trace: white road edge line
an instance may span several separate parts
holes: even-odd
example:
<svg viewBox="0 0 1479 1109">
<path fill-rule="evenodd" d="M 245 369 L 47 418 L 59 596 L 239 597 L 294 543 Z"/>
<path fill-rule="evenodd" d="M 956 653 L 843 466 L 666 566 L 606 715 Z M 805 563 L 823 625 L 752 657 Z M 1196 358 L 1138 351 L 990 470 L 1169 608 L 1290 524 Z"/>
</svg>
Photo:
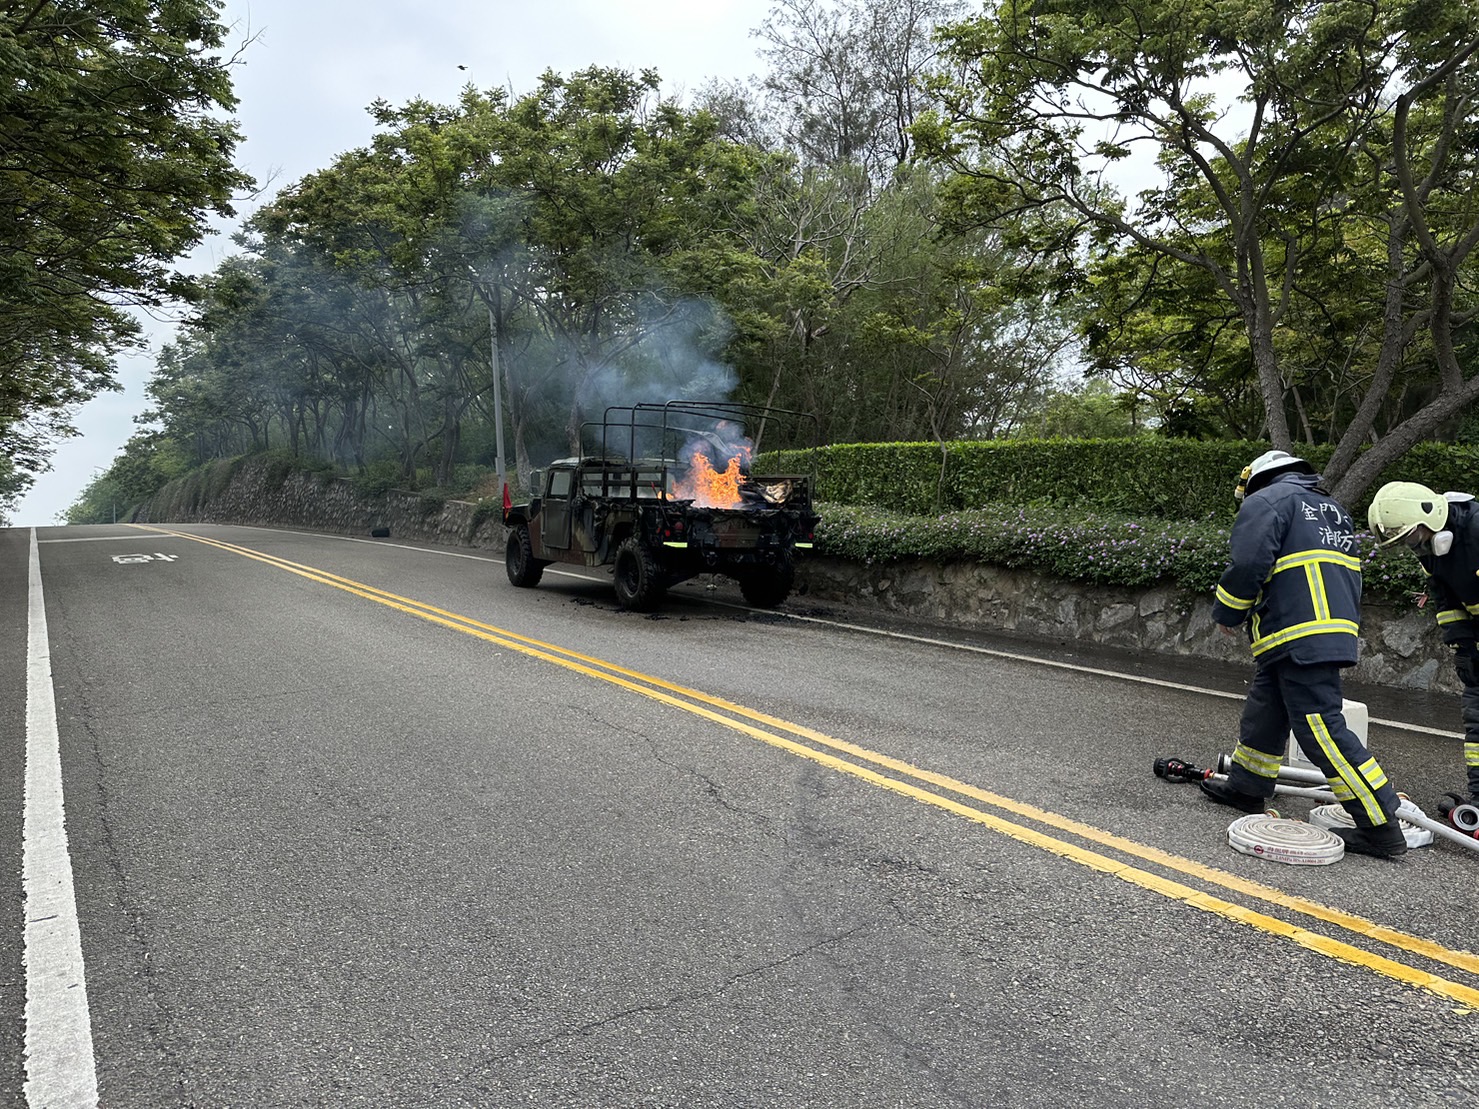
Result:
<svg viewBox="0 0 1479 1109">
<path fill-rule="evenodd" d="M 71 538 L 59 538 L 39 539 L 39 544 L 62 544 L 108 542 L 131 542 L 137 545 L 140 541 L 141 533 L 133 532 L 125 535 L 111 536 L 95 536 Z M 156 537 L 162 540 L 168 540 L 176 537 L 165 535 Z"/>
<path fill-rule="evenodd" d="M 31 528 L 29 571 L 25 779 L 23 837 L 26 1002 L 25 1007 L 25 1094 L 28 1106 L 51 1109 L 79 1109 L 97 1106 L 98 1093 L 78 918 L 65 825 L 56 710 L 36 530 Z"/>
<path fill-rule="evenodd" d="M 1004 651 L 879 629 L 874 629 L 821 618 L 778 612 L 793 621 L 815 623 L 882 636 L 1018 661 L 1170 689 L 1241 701 L 1246 695 L 1182 683 Z M 1399 721 L 1372 717 L 1368 723 L 1439 737 L 1463 739 L 1463 734 Z"/>
<path fill-rule="evenodd" d="M 871 635 L 897 639 L 1110 678 L 1227 699 L 1244 700 L 1245 694 L 1225 691 L 1104 669 L 960 643 L 857 625 L 839 621 L 772 610 L 758 610 L 724 601 L 710 600 L 706 603 L 747 611 L 757 611 L 799 622 L 818 624 Z M 346 542 L 366 543 L 446 556 L 492 562 L 501 564 L 501 559 L 374 540 L 248 525 L 230 525 L 261 530 L 339 539 Z M 1372 717 L 1368 723 L 1399 730 L 1443 738 L 1462 739 L 1465 733 L 1412 724 L 1401 721 Z M 545 574 L 599 582 L 599 578 L 546 568 Z"/>
</svg>

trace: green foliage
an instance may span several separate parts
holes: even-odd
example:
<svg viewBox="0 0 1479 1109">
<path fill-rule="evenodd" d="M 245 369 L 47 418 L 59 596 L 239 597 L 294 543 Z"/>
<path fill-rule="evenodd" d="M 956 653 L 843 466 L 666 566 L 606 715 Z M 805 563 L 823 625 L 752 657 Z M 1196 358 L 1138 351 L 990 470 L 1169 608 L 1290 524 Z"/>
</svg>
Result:
<svg viewBox="0 0 1479 1109">
<path fill-rule="evenodd" d="M 33 476 L 18 469 L 10 458 L 0 455 L 0 527 L 9 526 L 10 514 L 21 497 L 34 481 Z"/>
<path fill-rule="evenodd" d="M 1238 507 L 1232 493 L 1242 467 L 1269 448 L 1268 442 L 1179 440 L 1146 435 L 1112 440 L 1003 440 L 940 445 L 928 443 L 846 444 L 816 450 L 819 500 L 919 515 L 966 510 L 990 504 L 1050 505 L 1160 519 L 1232 521 Z M 1360 520 L 1378 485 L 1393 480 L 1419 481 L 1437 490 L 1479 491 L 1479 446 L 1427 443 L 1417 446 L 1384 471 L 1366 494 L 1347 505 Z M 756 472 L 808 472 L 809 452 L 782 451 L 758 456 Z M 1299 446 L 1297 452 L 1319 471 L 1332 454 L 1331 445 Z"/>
<path fill-rule="evenodd" d="M 1040 439 L 1053 438 L 1105 439 L 1125 438 L 1137 431 L 1132 406 L 1136 399 L 1134 394 L 1117 394 L 1109 383 L 1101 379 L 1092 379 L 1076 389 L 1050 391 L 1016 430 L 1017 437 Z"/>
<path fill-rule="evenodd" d="M 197 472 L 199 479 L 195 489 L 195 500 L 191 508 L 198 508 L 220 497 L 229 486 L 243 459 L 239 458 L 216 460 Z"/>
<path fill-rule="evenodd" d="M 1123 439 L 1000 440 L 946 444 L 856 444 L 823 448 L 817 452 L 819 496 L 831 502 L 871 506 L 915 514 L 962 510 L 990 504 L 1082 506 L 1100 511 L 1179 520 L 1211 518 L 1230 520 L 1237 508 L 1232 493 L 1241 469 L 1268 446 L 1258 442 L 1203 442 L 1140 436 Z M 805 456 L 797 452 L 781 452 L 770 469 L 806 468 Z M 1318 466 L 1329 448 L 1314 448 L 1309 460 Z"/>
<path fill-rule="evenodd" d="M 370 497 L 380 496 L 402 487 L 405 483 L 400 468 L 393 460 L 381 459 L 367 465 L 363 471 L 352 478 L 353 489 L 361 496 Z"/>
<path fill-rule="evenodd" d="M 288 477 L 293 471 L 292 456 L 283 452 L 271 452 L 261 458 L 263 473 L 263 488 L 265 492 L 275 492 L 281 489 Z"/>
<path fill-rule="evenodd" d="M 914 130 L 928 155 L 957 173 L 947 189 L 947 210 L 955 224 L 1006 229 L 1027 210 L 1071 215 L 1082 249 L 1065 254 L 1060 241 L 1033 238 L 1044 263 L 1066 266 L 1093 300 L 1086 333 L 1096 363 L 1192 428 L 1230 437 L 1265 434 L 1282 449 L 1302 440 L 1335 444 L 1326 468 L 1344 500 L 1354 500 L 1409 447 L 1439 435 L 1479 398 L 1473 341 L 1475 252 L 1479 245 L 1479 146 L 1471 140 L 1479 121 L 1479 9 L 1460 0 L 1396 0 L 1380 4 L 1251 5 L 1205 0 L 1176 3 L 1049 0 L 989 5 L 940 35 L 947 66 L 932 87 L 941 105 Z M 1105 187 L 1102 162 L 1141 149 L 1155 155 L 1155 177 L 1132 198 Z"/>
<path fill-rule="evenodd" d="M 426 516 L 438 514 L 445 509 L 448 497 L 438 494 L 423 494 L 418 501 L 418 508 L 422 515 Z"/>
<path fill-rule="evenodd" d="M 1212 594 L 1227 563 L 1230 524 L 1217 521 L 1156 520 L 1079 508 L 997 505 L 931 516 L 910 516 L 869 507 L 821 504 L 815 547 L 820 554 L 869 563 L 921 558 L 941 562 L 976 561 L 1073 581 L 1135 589 L 1170 583 L 1195 594 Z M 1415 559 L 1406 554 L 1376 553 L 1371 535 L 1360 533 L 1364 569 L 1364 590 L 1366 597 L 1404 605 L 1423 588 L 1424 575 Z"/>
<path fill-rule="evenodd" d="M 1198 593 L 1213 590 L 1226 562 L 1228 527 L 1210 522 L 1150 521 L 1081 509 L 1071 512 L 1052 506 L 993 506 L 935 516 L 911 517 L 869 508 L 826 505 L 822 509 L 822 522 L 817 531 L 817 548 L 820 553 L 867 562 L 888 561 L 918 557 L 941 561 L 974 560 L 1077 581 L 1142 588 L 1168 580 Z"/>
<path fill-rule="evenodd" d="M 105 472 L 95 477 L 63 515 L 68 524 L 101 523 L 124 519 L 134 508 L 190 469 L 190 462 L 176 442 L 159 432 L 147 431 L 132 436 Z"/>
<path fill-rule="evenodd" d="M 224 115 L 235 106 L 217 3 L 204 0 L 90 0 L 86 3 L 7 5 L 0 24 L 0 189 L 6 200 L 0 236 L 0 451 L 19 469 L 37 473 L 44 466 L 51 438 L 72 433 L 67 413 L 81 401 L 113 387 L 113 355 L 136 341 L 140 326 L 121 304 L 157 305 L 190 293 L 191 284 L 171 271 L 171 261 L 201 241 L 210 215 L 231 216 L 231 194 L 250 180 L 231 164 L 238 131 Z"/>
</svg>

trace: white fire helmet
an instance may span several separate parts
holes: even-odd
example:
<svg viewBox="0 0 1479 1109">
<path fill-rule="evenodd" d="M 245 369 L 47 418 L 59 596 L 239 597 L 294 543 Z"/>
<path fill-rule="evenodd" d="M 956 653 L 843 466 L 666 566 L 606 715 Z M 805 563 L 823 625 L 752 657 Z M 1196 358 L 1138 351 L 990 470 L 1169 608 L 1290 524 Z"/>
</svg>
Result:
<svg viewBox="0 0 1479 1109">
<path fill-rule="evenodd" d="M 1443 531 L 1449 515 L 1448 501 L 1444 496 L 1421 484 L 1413 482 L 1397 481 L 1387 483 L 1378 490 L 1368 509 L 1368 524 L 1377 541 L 1378 548 L 1386 548 L 1404 540 L 1421 524 L 1435 534 Z"/>
<path fill-rule="evenodd" d="M 1266 484 L 1274 475 L 1296 468 L 1299 472 L 1313 474 L 1315 469 L 1305 460 L 1281 450 L 1271 450 L 1259 456 L 1243 469 L 1235 490 L 1235 497 L 1240 501 Z"/>
</svg>

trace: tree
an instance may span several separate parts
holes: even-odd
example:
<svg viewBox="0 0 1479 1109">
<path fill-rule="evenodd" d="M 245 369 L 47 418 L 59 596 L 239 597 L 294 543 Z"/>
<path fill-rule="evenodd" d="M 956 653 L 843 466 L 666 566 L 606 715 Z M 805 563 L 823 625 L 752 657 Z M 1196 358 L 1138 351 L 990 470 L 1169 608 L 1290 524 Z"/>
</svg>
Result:
<svg viewBox="0 0 1479 1109">
<path fill-rule="evenodd" d="M 126 307 L 156 305 L 190 293 L 190 284 L 171 270 L 171 261 L 199 242 L 210 214 L 229 216 L 231 194 L 249 180 L 231 164 L 239 133 L 221 114 L 235 106 L 226 60 L 219 53 L 224 35 L 213 0 L 91 0 L 67 4 L 4 1 L 0 6 L 0 204 L 0 444 L 19 470 L 35 473 L 45 467 L 49 439 L 72 432 L 66 414 L 76 404 L 113 386 L 113 355 L 136 341 L 139 327 Z"/>
<path fill-rule="evenodd" d="M 8 457 L 0 456 L 0 527 L 9 526 L 11 513 L 22 495 L 29 486 L 29 482 Z"/>
<path fill-rule="evenodd" d="M 938 181 L 921 166 L 900 170 L 888 185 L 865 201 L 856 186 L 862 170 L 846 165 L 797 171 L 778 161 L 764 177 L 748 220 L 737 218 L 755 262 L 745 272 L 748 301 L 731 289 L 725 303 L 742 319 L 767 318 L 770 326 L 747 329 L 747 342 L 736 349 L 746 399 L 815 413 L 826 441 L 892 441 L 994 436 L 1007 432 L 1050 380 L 1073 333 L 1069 311 L 1022 269 L 1023 256 L 1000 235 L 973 230 L 960 234 L 939 222 Z"/>
<path fill-rule="evenodd" d="M 1110 384 L 1100 379 L 1091 379 L 1077 388 L 1053 390 L 1045 395 L 1039 407 L 1017 430 L 1016 434 L 1022 437 L 1041 438 L 1078 438 L 1105 439 L 1131 436 L 1138 431 L 1130 403 L 1134 396 L 1117 395 Z"/>
<path fill-rule="evenodd" d="M 965 4 L 953 0 L 778 0 L 756 34 L 765 44 L 760 51 L 771 67 L 763 83 L 770 122 L 784 148 L 797 154 L 803 166 L 855 164 L 872 180 L 884 183 L 895 168 L 908 162 L 914 150 L 910 128 L 927 101 L 923 78 L 933 67 L 937 48 L 932 34 L 936 26 L 958 16 Z M 743 120 L 732 88 L 711 88 L 711 98 L 729 109 L 730 119 Z"/>
<path fill-rule="evenodd" d="M 946 32 L 953 76 L 936 84 L 943 111 L 915 130 L 925 146 L 961 173 L 957 202 L 984 223 L 1024 210 L 1055 206 L 1074 215 L 1104 253 L 1131 249 L 1198 271 L 1231 309 L 1243 335 L 1270 439 L 1284 450 L 1294 447 L 1295 374 L 1280 332 L 1304 316 L 1324 316 L 1349 375 L 1328 473 L 1341 497 L 1354 500 L 1393 459 L 1479 398 L 1479 376 L 1466 376 L 1457 351 L 1475 310 L 1467 287 L 1479 231 L 1479 209 L 1472 205 L 1479 151 L 1468 137 L 1479 120 L 1479 12 L 1456 0 L 1245 7 L 1208 0 L 1172 5 L 1137 2 L 1108 6 L 1085 0 L 1006 1 L 989 14 L 953 26 Z M 1127 204 L 1102 187 L 1105 170 L 1139 149 L 1154 152 L 1162 183 Z M 1433 367 L 1431 389 L 1415 409 L 1381 428 L 1407 373 L 1425 361 Z M 1242 88 L 1236 112 L 1219 105 L 1217 92 Z M 1333 289 L 1346 302 L 1331 313 Z"/>
<path fill-rule="evenodd" d="M 731 332 L 710 300 L 742 263 L 740 241 L 725 225 L 751 194 L 756 152 L 719 139 L 715 119 L 659 97 L 657 74 L 593 68 L 565 77 L 548 72 L 527 96 L 467 89 L 457 105 L 376 103 L 371 111 L 379 130 L 370 143 L 285 189 L 250 220 L 238 241 L 250 254 L 220 267 L 187 337 L 161 361 L 157 382 L 161 416 L 176 434 L 259 447 L 269 438 L 362 466 L 376 446 L 393 450 L 407 481 L 426 463 L 445 485 L 470 428 L 476 441 L 493 416 L 490 344 L 496 340 L 519 473 L 576 448 L 585 421 L 600 419 L 607 405 L 729 392 L 735 374 L 713 362 Z"/>
<path fill-rule="evenodd" d="M 187 473 L 193 464 L 179 446 L 160 431 L 146 430 L 132 436 L 105 472 L 96 475 L 65 513 L 67 524 L 113 523 L 128 510 L 148 499 L 170 481 Z"/>
</svg>

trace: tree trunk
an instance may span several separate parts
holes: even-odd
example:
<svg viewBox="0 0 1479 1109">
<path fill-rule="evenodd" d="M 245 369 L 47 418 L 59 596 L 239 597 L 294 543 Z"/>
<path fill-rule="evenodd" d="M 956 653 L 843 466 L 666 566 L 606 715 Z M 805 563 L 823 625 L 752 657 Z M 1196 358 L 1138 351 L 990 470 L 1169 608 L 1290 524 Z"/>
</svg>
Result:
<svg viewBox="0 0 1479 1109">
<path fill-rule="evenodd" d="M 1428 440 L 1442 424 L 1479 399 L 1479 376 L 1466 381 L 1462 389 L 1455 392 L 1444 392 L 1423 408 L 1397 426 L 1361 455 L 1337 481 L 1333 489 L 1335 496 L 1345 504 L 1354 503 L 1374 484 L 1386 467 L 1418 443 Z"/>
</svg>

